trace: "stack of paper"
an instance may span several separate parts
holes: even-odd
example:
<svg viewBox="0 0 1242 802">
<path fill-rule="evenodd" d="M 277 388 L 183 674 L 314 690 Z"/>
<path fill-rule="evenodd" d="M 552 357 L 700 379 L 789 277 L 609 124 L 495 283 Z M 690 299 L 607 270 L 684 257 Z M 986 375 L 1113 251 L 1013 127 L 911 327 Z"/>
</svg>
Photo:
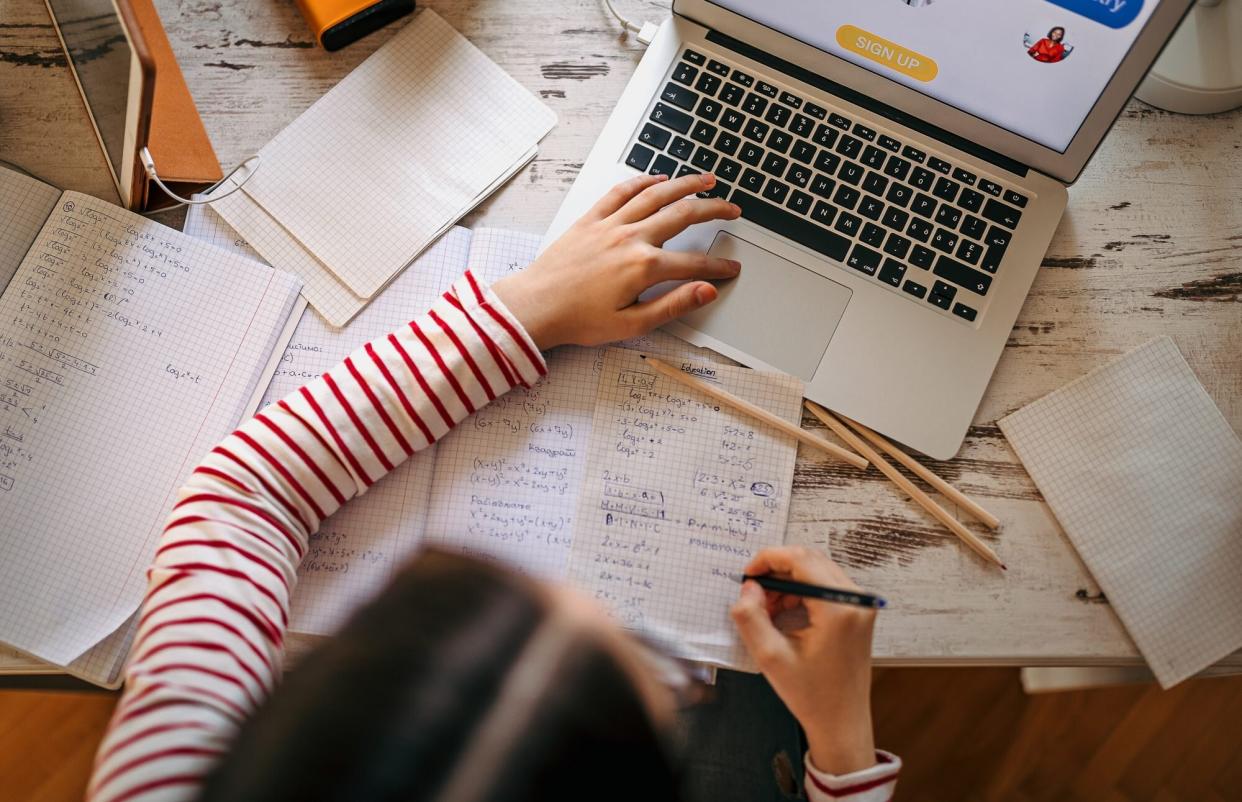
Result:
<svg viewBox="0 0 1242 802">
<path fill-rule="evenodd" d="M 214 208 L 267 262 L 302 277 L 306 299 L 334 326 L 343 326 L 432 242 L 531 159 L 539 141 L 556 122 L 550 110 L 430 10 L 423 9 L 399 33 L 261 149 L 258 169 L 240 191 L 217 201 Z"/>
</svg>

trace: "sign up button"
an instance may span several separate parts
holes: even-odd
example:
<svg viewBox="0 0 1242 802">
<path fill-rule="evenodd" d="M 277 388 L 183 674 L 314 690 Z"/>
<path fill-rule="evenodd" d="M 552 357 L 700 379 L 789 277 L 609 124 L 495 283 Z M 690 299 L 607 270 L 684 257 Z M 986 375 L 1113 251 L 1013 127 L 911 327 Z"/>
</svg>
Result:
<svg viewBox="0 0 1242 802">
<path fill-rule="evenodd" d="M 855 53 L 905 75 L 923 82 L 929 82 L 936 77 L 938 70 L 936 63 L 930 58 L 883 38 L 851 25 L 843 25 L 836 32 L 837 43 L 846 50 Z"/>
</svg>

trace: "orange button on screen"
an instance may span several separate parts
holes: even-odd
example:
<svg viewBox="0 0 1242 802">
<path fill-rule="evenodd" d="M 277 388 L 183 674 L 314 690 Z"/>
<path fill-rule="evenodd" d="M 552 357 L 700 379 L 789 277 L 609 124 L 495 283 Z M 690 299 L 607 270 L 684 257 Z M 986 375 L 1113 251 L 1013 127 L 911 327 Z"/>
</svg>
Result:
<svg viewBox="0 0 1242 802">
<path fill-rule="evenodd" d="M 938 70 L 936 63 L 930 58 L 883 38 L 851 25 L 843 25 L 836 32 L 837 43 L 845 49 L 919 81 L 928 82 L 936 77 Z"/>
</svg>

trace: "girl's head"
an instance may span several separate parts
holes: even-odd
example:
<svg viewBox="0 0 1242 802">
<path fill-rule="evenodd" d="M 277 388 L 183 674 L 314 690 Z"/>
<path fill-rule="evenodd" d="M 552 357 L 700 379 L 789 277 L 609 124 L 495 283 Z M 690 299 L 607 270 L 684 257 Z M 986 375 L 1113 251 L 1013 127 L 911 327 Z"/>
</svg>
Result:
<svg viewBox="0 0 1242 802">
<path fill-rule="evenodd" d="M 1065 29 L 1059 25 L 1051 29 L 1048 34 L 1048 38 L 1054 42 L 1060 42 L 1063 40 L 1065 33 Z"/>
<path fill-rule="evenodd" d="M 680 780 L 668 746 L 675 711 L 671 696 L 644 666 L 639 650 L 591 601 L 566 591 L 546 588 L 488 564 L 439 552 L 427 552 L 411 563 L 378 598 L 358 612 L 340 633 L 295 667 L 275 694 L 244 724 L 230 750 L 205 783 L 202 800 L 308 800 L 422 800 L 442 802 L 674 799 Z"/>
</svg>

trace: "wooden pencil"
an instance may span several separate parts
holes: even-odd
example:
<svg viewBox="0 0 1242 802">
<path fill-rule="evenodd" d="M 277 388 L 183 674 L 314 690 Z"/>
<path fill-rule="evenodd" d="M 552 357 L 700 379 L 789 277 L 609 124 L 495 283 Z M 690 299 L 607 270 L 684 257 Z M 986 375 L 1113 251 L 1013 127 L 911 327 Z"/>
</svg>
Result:
<svg viewBox="0 0 1242 802">
<path fill-rule="evenodd" d="M 868 463 L 865 459 L 824 439 L 804 430 L 753 404 L 712 385 L 695 378 L 656 358 L 641 354 L 645 362 L 662 375 L 700 392 L 720 402 L 792 437 L 802 443 L 818 449 L 861 469 L 865 469 Z"/>
<path fill-rule="evenodd" d="M 806 408 L 831 430 L 866 457 L 900 489 L 925 510 L 957 536 L 980 556 L 1006 570 L 1006 566 L 989 546 L 941 507 L 922 490 L 911 482 L 848 427 L 839 421 L 827 410 L 811 401 L 805 401 Z"/>
<path fill-rule="evenodd" d="M 984 508 L 880 435 L 864 425 L 845 416 L 839 416 L 840 420 L 854 429 L 873 444 L 895 459 L 988 528 L 995 529 L 999 528 L 1000 520 Z"/>
</svg>

